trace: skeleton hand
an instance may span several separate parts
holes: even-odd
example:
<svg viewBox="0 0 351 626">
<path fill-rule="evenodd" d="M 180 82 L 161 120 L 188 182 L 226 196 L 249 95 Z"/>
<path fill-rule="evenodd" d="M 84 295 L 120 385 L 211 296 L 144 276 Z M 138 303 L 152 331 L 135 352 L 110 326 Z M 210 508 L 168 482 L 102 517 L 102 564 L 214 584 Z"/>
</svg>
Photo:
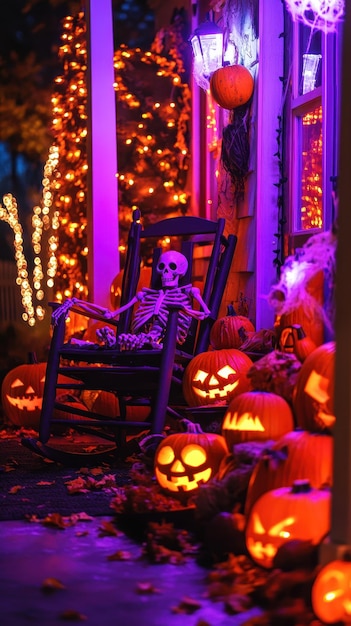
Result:
<svg viewBox="0 0 351 626">
<path fill-rule="evenodd" d="M 151 348 L 161 349 L 163 347 L 159 342 L 160 337 L 159 334 L 151 331 L 152 332 L 146 333 L 141 332 L 137 334 L 126 333 L 122 334 L 118 337 L 118 343 L 120 347 L 124 350 L 136 350 L 147 346 Z"/>
<path fill-rule="evenodd" d="M 109 347 L 114 347 L 116 344 L 116 339 L 115 332 L 111 329 L 107 327 L 104 327 L 96 330 L 96 333 L 97 339 Z"/>
</svg>

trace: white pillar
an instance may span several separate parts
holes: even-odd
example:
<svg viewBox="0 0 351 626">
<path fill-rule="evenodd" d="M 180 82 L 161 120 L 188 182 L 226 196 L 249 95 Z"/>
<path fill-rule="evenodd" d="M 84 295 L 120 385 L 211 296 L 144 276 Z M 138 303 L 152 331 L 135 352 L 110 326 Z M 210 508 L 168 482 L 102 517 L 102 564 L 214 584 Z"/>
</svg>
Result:
<svg viewBox="0 0 351 626">
<path fill-rule="evenodd" d="M 114 80 L 113 53 L 114 55 L 112 0 L 86 0 L 87 33 L 88 47 L 88 164 L 89 168 L 88 187 L 88 274 L 89 300 L 104 306 L 110 306 L 109 296 L 111 283 L 119 270 L 119 258 L 118 247 L 119 243 L 118 222 L 117 169 L 117 144 L 115 94 L 113 86 Z"/>
<path fill-rule="evenodd" d="M 349 290 L 351 262 L 350 160 L 351 140 L 351 80 L 350 69 L 351 47 L 351 4 L 345 1 L 345 17 L 343 39 L 341 82 L 341 112 L 339 166 L 339 203 L 336 290 L 336 316 L 335 325 L 336 347 L 335 380 L 335 410 L 336 420 L 334 430 L 334 470 L 332 494 L 332 507 L 330 543 L 321 547 L 320 561 L 324 562 L 340 557 L 351 550 L 351 303 Z"/>
<path fill-rule="evenodd" d="M 277 231 L 278 210 L 277 206 L 278 194 L 276 185 L 280 177 L 278 161 L 274 155 L 277 151 L 276 131 L 278 126 L 278 115 L 282 114 L 281 108 L 282 98 L 282 84 L 278 77 L 283 76 L 284 38 L 278 36 L 284 31 L 283 6 L 280 0 L 274 0 L 268 12 L 265 0 L 259 0 L 259 60 L 258 83 L 257 140 L 257 184 L 256 209 L 256 328 L 269 328 L 273 325 L 274 317 L 272 309 L 268 303 L 266 296 L 277 279 L 276 270 L 273 265 L 274 255 L 273 251 L 276 246 L 277 241 L 274 235 Z"/>
</svg>

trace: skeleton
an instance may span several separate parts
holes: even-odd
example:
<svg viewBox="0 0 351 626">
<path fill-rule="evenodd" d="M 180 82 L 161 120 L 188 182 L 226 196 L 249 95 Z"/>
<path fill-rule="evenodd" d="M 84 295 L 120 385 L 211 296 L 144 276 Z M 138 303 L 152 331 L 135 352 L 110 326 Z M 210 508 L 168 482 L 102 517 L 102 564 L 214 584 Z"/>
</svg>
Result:
<svg viewBox="0 0 351 626">
<path fill-rule="evenodd" d="M 131 327 L 132 332 L 122 334 L 117 338 L 120 349 L 129 350 L 138 349 L 144 347 L 161 348 L 167 325 L 170 308 L 179 307 L 177 335 L 177 342 L 183 344 L 187 336 L 192 318 L 201 320 L 209 315 L 210 311 L 200 294 L 200 290 L 190 284 L 179 286 L 179 279 L 186 274 L 188 266 L 187 258 L 179 252 L 170 250 L 161 254 L 156 269 L 161 278 L 162 289 L 157 290 L 144 287 L 140 292 L 125 305 L 114 311 L 99 306 L 93 303 L 89 303 L 73 298 L 66 301 L 53 312 L 53 320 L 55 324 L 62 315 L 67 315 L 70 308 L 76 306 L 90 314 L 99 314 L 107 320 L 114 319 L 129 308 L 139 303 Z M 96 331 L 98 338 L 111 348 L 116 344 L 116 337 L 112 330 L 107 327 Z M 193 310 L 192 305 L 192 298 L 198 302 L 202 310 Z"/>
</svg>

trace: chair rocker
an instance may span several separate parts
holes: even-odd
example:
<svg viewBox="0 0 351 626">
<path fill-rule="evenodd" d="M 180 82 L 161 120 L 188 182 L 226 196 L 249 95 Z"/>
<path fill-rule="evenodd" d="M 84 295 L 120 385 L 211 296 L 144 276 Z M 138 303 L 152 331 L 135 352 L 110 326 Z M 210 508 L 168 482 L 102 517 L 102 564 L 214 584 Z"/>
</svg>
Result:
<svg viewBox="0 0 351 626">
<path fill-rule="evenodd" d="M 236 235 L 224 236 L 225 219 L 212 220 L 191 216 L 166 218 L 146 228 L 141 225 L 140 214 L 137 209 L 133 214 L 123 275 L 119 314 L 114 317 L 111 312 L 93 304 L 73 300 L 62 304 L 52 303 L 52 334 L 47 365 L 38 438 L 23 438 L 22 443 L 36 453 L 55 461 L 73 465 L 100 461 L 112 453 L 122 459 L 134 449 L 129 436 L 142 433 L 157 437 L 163 436 L 167 415 L 182 419 L 181 406 L 186 406 L 182 393 L 182 375 L 187 364 L 195 355 L 208 349 L 210 330 L 218 315 L 237 241 Z M 54 444 L 58 425 L 98 436 L 104 444 L 100 452 L 67 452 Z M 100 343 L 76 342 L 67 338 L 67 317 L 71 311 L 98 322 L 105 322 L 108 330 L 100 330 Z M 68 391 L 79 394 L 80 399 L 87 393 L 112 392 L 118 400 L 118 413 L 112 417 L 67 401 Z M 159 259 L 164 250 L 159 244 L 167 239 L 170 243 L 171 250 L 186 257 L 188 267 L 183 275 L 179 275 L 178 290 L 174 292 L 164 284 L 166 269 Z M 143 247 L 153 251 L 150 290 L 138 292 L 138 287 Z M 127 419 L 128 407 L 149 406 L 149 416 L 141 421 Z M 196 272 L 206 256 L 206 266 L 200 277 Z M 204 279 L 200 291 L 192 286 L 199 278 Z M 136 323 L 147 328 L 146 332 L 135 331 Z M 191 300 L 190 317 L 185 303 L 188 296 Z M 152 324 L 147 317 L 152 308 Z"/>
</svg>

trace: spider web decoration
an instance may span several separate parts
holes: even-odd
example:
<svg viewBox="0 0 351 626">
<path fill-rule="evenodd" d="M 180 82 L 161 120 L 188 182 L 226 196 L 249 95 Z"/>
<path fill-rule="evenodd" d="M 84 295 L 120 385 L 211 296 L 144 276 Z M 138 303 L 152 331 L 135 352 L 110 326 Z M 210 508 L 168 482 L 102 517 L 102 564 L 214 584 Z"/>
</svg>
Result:
<svg viewBox="0 0 351 626">
<path fill-rule="evenodd" d="M 291 14 L 294 21 L 297 20 L 302 21 L 305 25 L 322 31 L 326 33 L 335 31 L 335 24 L 342 19 L 344 15 L 344 0 L 285 0 L 286 6 L 288 10 Z"/>
</svg>

